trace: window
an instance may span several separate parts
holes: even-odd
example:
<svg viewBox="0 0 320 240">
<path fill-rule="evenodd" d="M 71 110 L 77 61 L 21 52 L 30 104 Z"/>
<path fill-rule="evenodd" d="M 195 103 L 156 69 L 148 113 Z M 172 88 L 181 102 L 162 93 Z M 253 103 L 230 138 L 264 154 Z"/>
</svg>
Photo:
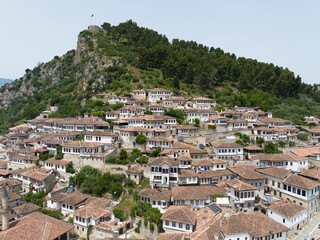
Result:
<svg viewBox="0 0 320 240">
<path fill-rule="evenodd" d="M 283 219 L 283 223 L 285 223 L 285 219 Z"/>
<path fill-rule="evenodd" d="M 190 228 L 189 224 L 186 224 L 186 230 L 189 230 Z"/>
<path fill-rule="evenodd" d="M 165 223 L 165 225 L 169 226 L 169 221 L 166 220 Z"/>
<path fill-rule="evenodd" d="M 175 227 L 176 227 L 176 222 L 172 222 L 172 226 Z"/>
<path fill-rule="evenodd" d="M 179 223 L 179 228 L 183 228 L 183 224 L 181 223 Z"/>
<path fill-rule="evenodd" d="M 304 190 L 302 190 L 302 196 L 306 196 L 306 191 Z"/>
</svg>

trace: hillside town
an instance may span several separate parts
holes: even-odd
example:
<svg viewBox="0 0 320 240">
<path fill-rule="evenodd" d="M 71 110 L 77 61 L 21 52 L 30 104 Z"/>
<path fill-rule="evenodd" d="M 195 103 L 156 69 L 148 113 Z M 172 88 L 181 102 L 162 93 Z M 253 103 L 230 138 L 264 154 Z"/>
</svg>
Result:
<svg viewBox="0 0 320 240">
<path fill-rule="evenodd" d="M 215 100 L 207 97 L 182 94 L 178 95 L 167 89 L 156 88 L 134 90 L 131 94 L 120 96 L 105 93 L 96 96 L 96 101 L 114 107 L 103 116 L 88 112 L 78 118 L 51 118 L 51 114 L 57 111 L 57 107 L 52 106 L 37 117 L 10 128 L 8 133 L 0 138 L 0 192 L 2 217 L 0 239 L 22 239 L 26 236 L 32 236 L 36 239 L 90 239 L 94 240 L 111 239 L 204 240 L 267 240 L 304 239 L 308 234 L 319 238 L 318 225 L 320 218 L 320 119 L 311 116 L 305 117 L 305 125 L 297 126 L 293 122 L 273 116 L 273 112 L 265 112 L 256 107 L 235 107 L 231 109 L 218 108 Z M 310 224 L 316 224 L 316 230 L 308 228 Z"/>
</svg>

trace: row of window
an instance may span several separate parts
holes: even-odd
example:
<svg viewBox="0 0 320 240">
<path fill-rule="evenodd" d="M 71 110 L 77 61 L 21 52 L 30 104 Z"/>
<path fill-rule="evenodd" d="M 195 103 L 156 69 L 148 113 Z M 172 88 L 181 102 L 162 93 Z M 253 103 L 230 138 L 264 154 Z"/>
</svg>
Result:
<svg viewBox="0 0 320 240">
<path fill-rule="evenodd" d="M 172 222 L 172 227 L 177 227 L 183 229 L 183 224 L 181 223 Z M 186 228 L 184 229 L 189 230 L 190 230 L 190 225 L 188 224 L 186 224 Z M 166 220 L 165 223 L 166 226 L 169 226 L 169 221 Z"/>
<path fill-rule="evenodd" d="M 235 153 L 236 151 L 236 149 L 232 148 L 233 149 L 228 148 L 230 149 L 219 149 L 218 152 L 221 153 Z M 239 147 L 238 152 L 241 152 L 241 150 Z"/>
</svg>

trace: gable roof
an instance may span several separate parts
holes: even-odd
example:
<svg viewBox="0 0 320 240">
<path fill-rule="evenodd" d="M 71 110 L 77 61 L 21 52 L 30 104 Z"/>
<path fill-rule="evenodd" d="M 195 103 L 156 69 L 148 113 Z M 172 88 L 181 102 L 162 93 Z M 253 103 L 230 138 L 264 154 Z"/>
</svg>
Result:
<svg viewBox="0 0 320 240">
<path fill-rule="evenodd" d="M 225 195 L 225 192 L 221 189 L 215 186 L 175 186 L 173 187 L 172 188 L 172 197 L 174 201 L 179 200 L 203 200 L 207 199 L 207 196 L 211 196 L 217 194 L 221 195 Z"/>
<path fill-rule="evenodd" d="M 268 209 L 270 209 L 288 218 L 292 218 L 299 214 L 300 213 L 306 210 L 307 209 L 303 207 L 294 203 L 277 203 L 279 204 L 274 204 L 269 206 Z"/>
<path fill-rule="evenodd" d="M 17 207 L 12 208 L 13 211 L 20 215 L 25 215 L 25 214 L 40 210 L 41 208 L 41 207 L 37 205 L 30 202 L 26 202 L 28 203 L 25 203 L 19 206 L 15 206 Z"/>
<path fill-rule="evenodd" d="M 196 217 L 194 212 L 192 212 L 190 208 L 185 206 L 170 206 L 165 212 L 161 218 L 161 220 L 166 220 L 180 223 L 184 223 L 194 225 L 196 224 Z"/>
<path fill-rule="evenodd" d="M 247 180 L 252 180 L 264 179 L 268 178 L 264 175 L 256 171 L 257 169 L 256 167 L 250 166 L 243 166 L 239 165 L 241 166 L 229 167 L 228 169 L 236 174 L 242 178 L 246 179 Z"/>
<path fill-rule="evenodd" d="M 235 143 L 231 143 L 215 142 L 211 142 L 211 146 L 215 147 L 216 148 L 234 148 L 238 147 L 243 148 L 243 146 Z"/>
<path fill-rule="evenodd" d="M 247 183 L 236 178 L 233 178 L 235 179 L 225 181 L 227 180 L 222 181 L 215 185 L 218 187 L 227 189 L 232 188 L 237 189 L 235 190 L 242 191 L 257 190 L 257 188 Z"/>
<path fill-rule="evenodd" d="M 39 212 L 35 212 L 9 223 L 10 227 L 9 229 L 0 232 L 0 239 L 5 240 L 19 239 L 30 240 L 51 240 L 55 239 L 74 228 L 72 224 L 53 218 L 47 215 L 43 214 Z"/>
<path fill-rule="evenodd" d="M 312 178 L 318 180 L 320 180 L 320 171 L 315 169 L 305 169 L 301 171 L 300 171 L 299 175 L 306 177 Z"/>
<path fill-rule="evenodd" d="M 271 154 L 259 153 L 252 157 L 250 160 L 275 161 L 295 161 L 304 160 L 308 160 L 306 157 L 298 156 L 294 154 L 288 153 L 290 154 Z"/>
<path fill-rule="evenodd" d="M 148 164 L 151 165 L 164 165 L 162 164 L 166 163 L 170 166 L 177 165 L 179 165 L 179 161 L 177 159 L 169 157 L 153 157 L 155 158 L 151 157 L 153 158 L 149 158 L 149 160 Z"/>
<path fill-rule="evenodd" d="M 310 156 L 316 153 L 320 153 L 320 148 L 318 147 L 314 147 L 316 148 L 308 148 L 296 149 L 292 149 L 291 152 L 299 156 L 306 157 Z"/>
<path fill-rule="evenodd" d="M 265 168 L 259 168 L 255 170 L 261 173 L 266 175 L 275 177 L 280 179 L 284 179 L 285 178 L 290 174 L 291 174 L 291 171 L 283 168 L 277 167 L 269 167 Z"/>
<path fill-rule="evenodd" d="M 320 186 L 320 183 L 317 182 L 301 176 L 295 175 L 291 175 L 286 179 L 285 179 L 284 183 L 287 184 L 304 189 L 309 190 L 310 190 L 316 187 Z"/>
<path fill-rule="evenodd" d="M 143 188 L 138 194 L 138 196 L 146 197 L 150 197 L 151 200 L 158 200 L 170 201 L 172 195 L 172 191 L 170 190 L 159 190 L 147 188 Z"/>
</svg>

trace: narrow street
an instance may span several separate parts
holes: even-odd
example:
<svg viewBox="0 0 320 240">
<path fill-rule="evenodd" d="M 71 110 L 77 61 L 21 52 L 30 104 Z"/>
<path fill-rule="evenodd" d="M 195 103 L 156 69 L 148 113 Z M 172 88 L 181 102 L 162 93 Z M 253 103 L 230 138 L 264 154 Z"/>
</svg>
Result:
<svg viewBox="0 0 320 240">
<path fill-rule="evenodd" d="M 320 229 L 318 229 L 318 225 L 320 224 L 320 214 L 318 213 L 308 224 L 303 227 L 302 231 L 299 232 L 299 234 L 293 237 L 292 240 L 303 240 L 306 238 L 304 237 L 310 236 L 314 237 L 317 240 L 319 237 L 320 239 Z"/>
</svg>

